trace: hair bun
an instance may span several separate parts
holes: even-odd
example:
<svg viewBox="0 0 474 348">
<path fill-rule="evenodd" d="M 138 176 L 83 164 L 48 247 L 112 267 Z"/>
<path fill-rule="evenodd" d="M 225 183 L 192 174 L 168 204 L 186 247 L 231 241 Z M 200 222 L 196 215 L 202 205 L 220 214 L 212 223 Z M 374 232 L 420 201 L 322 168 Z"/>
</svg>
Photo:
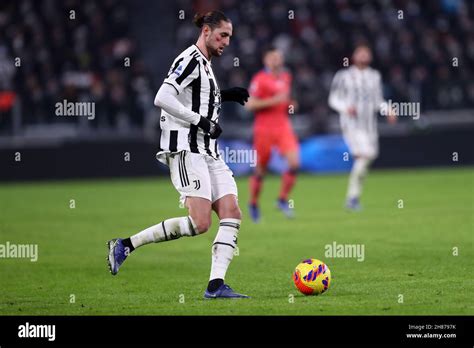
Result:
<svg viewBox="0 0 474 348">
<path fill-rule="evenodd" d="M 220 22 L 223 21 L 227 22 L 231 22 L 231 20 L 225 16 L 225 14 L 219 11 L 214 10 L 206 13 L 202 14 L 197 13 L 194 17 L 193 19 L 193 23 L 199 28 L 203 28 L 204 25 L 208 25 L 213 31 L 216 27 L 220 26 Z"/>
<path fill-rule="evenodd" d="M 194 17 L 193 22 L 198 28 L 202 28 L 204 23 L 204 16 L 206 15 L 202 14 L 196 13 Z"/>
</svg>

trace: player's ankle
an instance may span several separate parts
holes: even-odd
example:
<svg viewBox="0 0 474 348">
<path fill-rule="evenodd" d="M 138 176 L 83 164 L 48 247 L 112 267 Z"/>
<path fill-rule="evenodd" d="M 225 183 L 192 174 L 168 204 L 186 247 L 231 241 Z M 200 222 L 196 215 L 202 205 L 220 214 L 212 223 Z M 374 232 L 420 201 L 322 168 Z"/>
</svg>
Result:
<svg viewBox="0 0 474 348">
<path fill-rule="evenodd" d="M 207 290 L 210 292 L 215 292 L 218 288 L 224 284 L 224 280 L 222 279 L 216 278 L 218 279 L 213 279 L 209 281 Z"/>
<path fill-rule="evenodd" d="M 131 238 L 126 238 L 122 240 L 122 244 L 123 244 L 125 248 L 127 248 L 129 254 L 135 250 L 136 249 L 133 245 L 131 241 Z"/>
</svg>

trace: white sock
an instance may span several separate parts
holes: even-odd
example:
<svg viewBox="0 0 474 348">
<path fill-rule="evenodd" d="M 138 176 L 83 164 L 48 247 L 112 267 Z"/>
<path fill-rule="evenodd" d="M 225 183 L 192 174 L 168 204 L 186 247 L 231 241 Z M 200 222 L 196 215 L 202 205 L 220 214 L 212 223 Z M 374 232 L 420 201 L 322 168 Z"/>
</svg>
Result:
<svg viewBox="0 0 474 348">
<path fill-rule="evenodd" d="M 224 279 L 226 272 L 233 257 L 235 248 L 237 247 L 237 238 L 241 220 L 237 219 L 228 218 L 220 220 L 220 226 L 212 247 L 212 263 L 211 267 L 210 280 L 217 279 Z"/>
<path fill-rule="evenodd" d="M 348 199 L 353 198 L 357 198 L 361 195 L 363 179 L 367 173 L 371 160 L 366 158 L 357 158 L 354 163 L 350 175 L 347 196 Z"/>
<path fill-rule="evenodd" d="M 183 236 L 194 236 L 199 234 L 195 224 L 190 216 L 183 217 L 167 219 L 156 225 L 150 227 L 130 237 L 133 247 L 137 248 L 144 245 L 155 242 L 155 243 L 177 239 Z"/>
</svg>

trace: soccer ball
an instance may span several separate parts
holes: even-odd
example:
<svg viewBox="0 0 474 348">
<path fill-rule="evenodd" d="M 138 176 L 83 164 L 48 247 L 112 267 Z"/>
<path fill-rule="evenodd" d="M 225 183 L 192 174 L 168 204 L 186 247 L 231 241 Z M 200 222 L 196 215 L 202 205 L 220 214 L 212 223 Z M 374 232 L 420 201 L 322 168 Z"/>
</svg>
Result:
<svg viewBox="0 0 474 348">
<path fill-rule="evenodd" d="M 315 259 L 306 259 L 296 266 L 293 276 L 293 280 L 299 291 L 305 295 L 316 295 L 324 293 L 329 287 L 331 280 L 331 274 L 329 268 L 322 261 Z"/>
</svg>

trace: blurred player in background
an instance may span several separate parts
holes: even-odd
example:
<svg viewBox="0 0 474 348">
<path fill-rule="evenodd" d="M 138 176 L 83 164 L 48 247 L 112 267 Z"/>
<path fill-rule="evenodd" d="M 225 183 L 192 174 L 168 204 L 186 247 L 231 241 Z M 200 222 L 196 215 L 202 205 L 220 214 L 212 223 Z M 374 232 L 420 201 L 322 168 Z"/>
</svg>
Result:
<svg viewBox="0 0 474 348">
<path fill-rule="evenodd" d="M 210 229 L 212 209 L 220 219 L 219 228 L 212 247 L 212 260 L 210 278 L 204 298 L 247 298 L 248 296 L 237 293 L 224 283 L 224 278 L 237 246 L 237 238 L 241 220 L 241 213 L 237 200 L 237 188 L 232 172 L 220 157 L 216 140 L 222 132 L 218 122 L 222 101 L 234 101 L 243 105 L 249 97 L 246 89 L 237 87 L 220 91 L 211 66 L 211 58 L 221 56 L 225 48 L 229 45 L 233 30 L 231 21 L 220 11 L 212 11 L 203 15 L 196 15 L 194 22 L 201 31 L 197 43 L 184 50 L 174 61 L 168 74 L 155 98 L 155 105 L 162 109 L 160 124 L 162 131 L 157 159 L 169 166 L 172 183 L 181 195 L 180 199 L 187 207 L 189 215 L 167 219 L 126 239 L 114 239 L 108 242 L 109 248 L 108 262 L 111 273 L 115 275 L 130 252 L 146 244 L 170 241 L 185 236 L 196 236 L 204 233 Z"/>
<path fill-rule="evenodd" d="M 249 209 L 252 220 L 257 223 L 260 218 L 260 211 L 258 202 L 264 178 L 271 155 L 272 148 L 276 147 L 280 153 L 287 159 L 288 169 L 282 176 L 281 187 L 276 206 L 289 218 L 293 218 L 293 210 L 289 207 L 288 196 L 295 184 L 299 163 L 299 147 L 297 138 L 293 130 L 288 114 L 290 105 L 296 106 L 296 102 L 291 100 L 291 93 L 292 75 L 284 68 L 284 60 L 282 52 L 274 47 L 267 47 L 263 53 L 263 60 L 264 68 L 253 77 L 250 86 L 250 99 L 246 106 L 250 110 L 255 112 L 254 135 L 253 146 L 257 153 L 257 163 L 255 172 L 250 178 L 250 198 Z"/>
<path fill-rule="evenodd" d="M 379 148 L 378 143 L 377 116 L 381 106 L 384 102 L 381 75 L 378 71 L 370 67 L 372 60 L 372 51 L 367 45 L 358 45 L 355 49 L 352 56 L 352 66 L 340 70 L 334 75 L 329 96 L 329 105 L 340 114 L 340 123 L 344 139 L 349 148 L 351 155 L 355 158 L 350 175 L 346 199 L 346 207 L 351 210 L 360 210 L 360 199 L 363 181 L 373 160 L 378 156 Z M 388 119 L 391 124 L 396 121 L 396 115 L 390 109 Z"/>
</svg>

